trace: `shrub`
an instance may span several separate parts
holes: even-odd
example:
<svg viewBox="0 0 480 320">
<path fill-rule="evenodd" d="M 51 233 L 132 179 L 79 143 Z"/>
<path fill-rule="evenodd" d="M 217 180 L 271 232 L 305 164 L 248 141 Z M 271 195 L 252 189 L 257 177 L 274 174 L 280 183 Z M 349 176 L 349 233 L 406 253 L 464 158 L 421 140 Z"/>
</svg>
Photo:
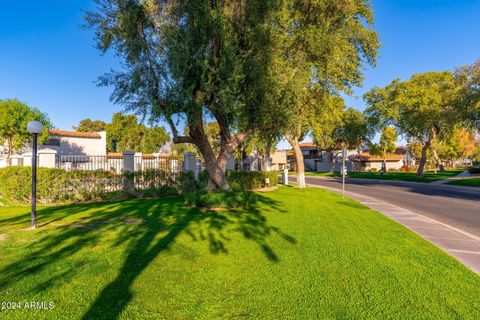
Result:
<svg viewBox="0 0 480 320">
<path fill-rule="evenodd" d="M 267 186 L 265 182 L 269 178 L 269 186 L 276 186 L 278 183 L 278 179 L 279 171 L 270 171 L 266 172 L 262 171 L 227 171 L 226 175 L 229 183 L 233 189 L 248 190 L 252 190 L 265 187 Z"/>
<path fill-rule="evenodd" d="M 133 174 L 135 188 L 136 192 L 146 196 L 166 196 L 182 194 L 195 191 L 199 188 L 194 176 L 193 172 L 189 171 L 185 172 L 174 172 L 150 169 L 145 171 L 137 172 Z"/>
<path fill-rule="evenodd" d="M 37 200 L 41 203 L 57 203 L 69 201 L 86 201 L 110 199 L 120 199 L 132 196 L 125 192 L 126 179 L 133 179 L 136 190 L 135 196 L 159 196 L 176 195 L 196 188 L 195 181 L 192 173 L 171 173 L 163 171 L 151 171 L 138 172 L 134 174 L 128 173 L 120 175 L 106 171 L 67 171 L 60 169 L 43 168 L 39 167 L 37 171 Z M 14 167 L 0 169 L 0 196 L 15 203 L 29 203 L 31 195 L 31 167 Z"/>
<path fill-rule="evenodd" d="M 377 172 L 377 168 L 371 168 L 367 171 L 370 172 Z"/>
<path fill-rule="evenodd" d="M 245 207 L 254 204 L 257 200 L 257 195 L 252 192 L 246 191 L 235 191 L 231 192 L 227 191 L 206 191 L 201 190 L 185 194 L 185 202 L 190 205 L 198 207 L 211 208 L 232 208 Z"/>
<path fill-rule="evenodd" d="M 30 201 L 31 195 L 31 182 L 32 178 L 31 171 L 31 167 L 16 167 L 14 166 L 0 169 L 0 195 L 5 198 L 13 202 L 20 203 L 25 203 Z M 39 202 L 46 203 L 57 202 L 65 200 L 66 196 L 65 192 L 63 190 L 69 178 L 68 174 L 65 170 L 58 169 L 38 168 L 37 173 L 37 198 Z"/>
</svg>

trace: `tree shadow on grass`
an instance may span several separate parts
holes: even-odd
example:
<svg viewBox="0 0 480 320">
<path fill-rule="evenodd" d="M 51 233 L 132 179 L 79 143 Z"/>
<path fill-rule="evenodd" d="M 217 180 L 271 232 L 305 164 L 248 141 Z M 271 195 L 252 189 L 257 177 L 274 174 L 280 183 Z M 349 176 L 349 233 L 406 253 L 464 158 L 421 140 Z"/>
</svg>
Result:
<svg viewBox="0 0 480 320">
<path fill-rule="evenodd" d="M 277 262 L 279 258 L 273 249 L 268 245 L 267 240 L 272 234 L 277 234 L 291 244 L 295 244 L 296 240 L 276 227 L 269 224 L 262 210 L 268 209 L 277 212 L 282 212 L 277 202 L 259 194 L 258 202 L 248 208 L 222 211 L 211 211 L 185 206 L 182 198 L 156 199 L 94 204 L 66 207 L 51 207 L 41 209 L 39 213 L 39 225 L 54 229 L 31 245 L 29 252 L 1 270 L 3 280 L 0 286 L 0 292 L 17 281 L 43 273 L 47 273 L 51 266 L 85 249 L 91 248 L 104 241 L 104 234 L 114 234 L 114 240 L 108 240 L 114 248 L 128 242 L 124 260 L 116 278 L 104 287 L 82 319 L 117 319 L 132 298 L 131 286 L 134 281 L 159 254 L 169 249 L 181 233 L 185 233 L 194 241 L 206 241 L 212 254 L 228 254 L 228 245 L 232 232 L 241 234 L 244 239 L 256 243 L 267 259 L 273 263 Z M 76 265 L 62 267 L 61 272 L 42 277 L 42 281 L 36 283 L 32 290 L 42 290 L 63 282 L 81 272 L 83 267 Z"/>
</svg>

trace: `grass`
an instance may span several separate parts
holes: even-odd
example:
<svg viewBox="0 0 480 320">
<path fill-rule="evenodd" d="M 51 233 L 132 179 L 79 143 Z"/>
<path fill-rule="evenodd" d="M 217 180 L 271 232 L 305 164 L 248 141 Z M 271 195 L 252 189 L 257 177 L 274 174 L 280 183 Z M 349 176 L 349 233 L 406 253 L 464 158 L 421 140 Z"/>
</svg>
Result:
<svg viewBox="0 0 480 320">
<path fill-rule="evenodd" d="M 470 178 L 455 180 L 447 183 L 447 184 L 454 185 L 464 186 L 475 187 L 480 187 L 480 177 L 476 177 L 478 178 Z"/>
<path fill-rule="evenodd" d="M 148 199 L 57 207 L 43 207 L 38 210 L 40 228 L 34 231 L 26 229 L 29 224 L 29 207 L 0 207 L 0 232 L 5 239 L 0 242 L 0 301 L 53 301 L 56 307 L 52 310 L 0 310 L 0 319 L 198 319 L 232 318 L 269 319 L 317 319 L 332 318 L 355 319 L 477 319 L 480 312 L 480 277 L 434 246 L 398 224 L 356 202 L 320 189 L 281 187 L 277 191 L 258 195 L 258 202 L 246 209 L 212 211 L 184 206 L 183 198 Z"/>
<path fill-rule="evenodd" d="M 445 179 L 455 176 L 464 171 L 462 170 L 448 170 L 444 172 L 439 172 L 429 171 L 425 172 L 423 177 L 416 177 L 414 172 L 386 172 L 382 180 L 408 181 L 427 183 Z M 348 172 L 347 177 L 350 178 L 377 179 L 382 179 L 379 172 Z M 322 172 L 307 172 L 306 176 L 333 176 L 337 177 L 342 176 L 338 173 Z"/>
</svg>

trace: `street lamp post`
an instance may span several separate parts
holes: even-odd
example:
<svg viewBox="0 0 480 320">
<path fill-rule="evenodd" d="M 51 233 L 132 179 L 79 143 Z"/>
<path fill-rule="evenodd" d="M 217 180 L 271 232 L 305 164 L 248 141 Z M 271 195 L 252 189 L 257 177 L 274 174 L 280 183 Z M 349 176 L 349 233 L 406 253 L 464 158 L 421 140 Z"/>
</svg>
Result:
<svg viewBox="0 0 480 320">
<path fill-rule="evenodd" d="M 347 153 L 346 149 L 345 144 L 342 143 L 342 197 L 344 197 L 345 191 L 345 178 L 346 172 L 345 161 L 346 153 Z"/>
<path fill-rule="evenodd" d="M 36 184 L 37 162 L 37 144 L 38 136 L 43 130 L 43 125 L 38 121 L 32 121 L 27 124 L 27 130 L 31 133 L 33 137 L 32 148 L 32 185 L 31 208 L 31 226 L 34 230 L 36 227 Z"/>
</svg>

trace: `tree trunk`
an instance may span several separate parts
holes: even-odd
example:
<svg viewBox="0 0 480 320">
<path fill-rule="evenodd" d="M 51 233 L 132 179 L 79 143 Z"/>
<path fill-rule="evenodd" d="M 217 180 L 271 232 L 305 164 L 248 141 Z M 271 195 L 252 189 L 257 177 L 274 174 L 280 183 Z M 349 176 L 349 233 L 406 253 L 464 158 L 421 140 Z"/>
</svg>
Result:
<svg viewBox="0 0 480 320">
<path fill-rule="evenodd" d="M 334 151 L 330 151 L 329 154 L 330 170 L 331 173 L 334 173 Z"/>
<path fill-rule="evenodd" d="M 385 174 L 387 171 L 387 161 L 386 159 L 387 155 L 387 151 L 385 148 L 383 151 L 383 170 Z"/>
<path fill-rule="evenodd" d="M 301 149 L 299 145 L 298 139 L 299 138 L 286 136 L 288 141 L 292 145 L 293 149 L 294 157 L 296 165 L 297 173 L 297 186 L 301 188 L 305 188 L 305 171 L 303 153 L 302 155 Z"/>
<path fill-rule="evenodd" d="M 209 178 L 207 186 L 207 190 L 216 189 L 231 191 L 232 190 L 227 181 L 225 174 L 226 160 L 229 155 L 225 154 L 225 160 L 223 156 L 218 160 L 213 151 L 206 135 L 203 129 L 203 125 L 200 121 L 195 125 L 189 125 L 190 133 L 189 131 L 190 136 L 195 144 L 198 148 L 205 162 L 205 168 L 208 173 Z"/>
<path fill-rule="evenodd" d="M 423 176 L 424 172 L 425 165 L 427 161 L 427 151 L 430 147 L 431 143 L 431 140 L 430 140 L 428 141 L 427 141 L 422 149 L 421 155 L 421 159 L 419 165 L 416 175 L 418 177 L 419 177 Z"/>
<path fill-rule="evenodd" d="M 271 137 L 267 137 L 265 153 L 265 157 L 267 158 L 271 158 L 272 144 L 272 139 Z"/>
<path fill-rule="evenodd" d="M 11 158 L 13 151 L 13 137 L 11 136 L 7 138 L 8 144 L 8 149 L 6 163 L 7 161 L 7 166 L 11 166 Z"/>
<path fill-rule="evenodd" d="M 445 171 L 444 167 L 441 162 L 441 160 L 438 155 L 436 148 L 432 148 L 432 152 L 434 159 L 436 163 L 436 167 L 438 168 L 440 172 L 444 172 Z"/>
</svg>

